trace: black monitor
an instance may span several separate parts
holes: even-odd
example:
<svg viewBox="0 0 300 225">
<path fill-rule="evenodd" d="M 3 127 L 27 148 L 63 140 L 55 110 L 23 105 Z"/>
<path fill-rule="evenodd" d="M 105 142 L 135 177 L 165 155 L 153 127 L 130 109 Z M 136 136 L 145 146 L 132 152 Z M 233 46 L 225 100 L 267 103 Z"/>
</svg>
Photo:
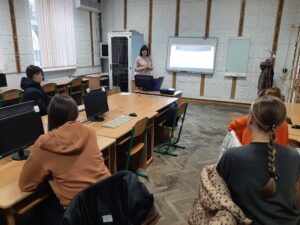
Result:
<svg viewBox="0 0 300 225">
<path fill-rule="evenodd" d="M 135 86 L 139 88 L 140 90 L 147 91 L 152 91 L 153 89 L 153 76 L 147 75 L 135 75 Z"/>
<path fill-rule="evenodd" d="M 6 75 L 2 73 L 0 73 L 0 87 L 7 87 L 7 84 Z"/>
<path fill-rule="evenodd" d="M 107 99 L 107 95 L 106 92 L 100 91 L 94 91 L 92 92 L 87 94 L 83 96 L 83 99 L 85 107 L 86 114 L 88 119 L 92 121 L 99 122 L 105 120 L 100 116 L 109 110 Z"/>
<path fill-rule="evenodd" d="M 7 117 L 9 117 L 13 115 L 20 114 L 26 112 L 28 112 L 34 110 L 34 106 L 36 105 L 34 101 L 27 101 L 29 102 L 25 102 L 4 107 L 0 109 L 0 119 Z"/>
<path fill-rule="evenodd" d="M 28 152 L 25 151 L 25 149 L 33 144 L 37 139 L 40 135 L 44 134 L 44 131 L 42 122 L 41 117 L 39 113 L 33 110 L 17 114 L 13 114 L 7 117 L 0 118 L 0 135 L 1 139 L 0 146 L 0 158 L 13 154 L 12 157 L 15 160 L 22 160 L 28 158 Z"/>
</svg>

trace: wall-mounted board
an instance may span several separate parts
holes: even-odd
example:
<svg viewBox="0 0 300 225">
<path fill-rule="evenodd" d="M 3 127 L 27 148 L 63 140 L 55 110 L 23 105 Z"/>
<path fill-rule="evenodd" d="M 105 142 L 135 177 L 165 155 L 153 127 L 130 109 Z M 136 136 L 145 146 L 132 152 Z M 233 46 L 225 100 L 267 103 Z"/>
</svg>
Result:
<svg viewBox="0 0 300 225">
<path fill-rule="evenodd" d="M 250 39 L 245 38 L 233 37 L 234 38 L 229 38 L 228 43 L 227 54 L 226 63 L 226 67 L 225 76 L 242 77 L 246 77 L 246 75 L 248 63 L 250 48 Z"/>
<path fill-rule="evenodd" d="M 167 64 L 167 70 L 175 72 L 183 72 L 205 74 L 213 74 L 215 64 L 215 60 L 217 44 L 218 39 L 216 38 L 189 37 L 169 37 L 168 45 Z"/>
</svg>

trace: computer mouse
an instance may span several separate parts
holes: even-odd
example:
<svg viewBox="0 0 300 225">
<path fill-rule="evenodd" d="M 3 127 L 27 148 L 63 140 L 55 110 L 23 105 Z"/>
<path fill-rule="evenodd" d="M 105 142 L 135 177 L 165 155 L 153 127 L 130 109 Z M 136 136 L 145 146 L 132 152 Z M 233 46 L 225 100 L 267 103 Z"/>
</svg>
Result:
<svg viewBox="0 0 300 225">
<path fill-rule="evenodd" d="M 296 129 L 300 129 L 300 125 L 292 125 L 292 128 Z"/>
<path fill-rule="evenodd" d="M 130 113 L 129 116 L 136 117 L 137 117 L 137 114 L 135 113 Z"/>
</svg>

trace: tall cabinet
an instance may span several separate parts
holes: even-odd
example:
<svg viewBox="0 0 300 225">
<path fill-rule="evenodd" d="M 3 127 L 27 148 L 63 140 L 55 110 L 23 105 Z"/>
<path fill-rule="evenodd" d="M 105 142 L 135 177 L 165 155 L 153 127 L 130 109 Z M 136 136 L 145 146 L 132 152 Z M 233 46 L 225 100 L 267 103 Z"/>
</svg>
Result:
<svg viewBox="0 0 300 225">
<path fill-rule="evenodd" d="M 131 84 L 131 80 L 134 79 L 134 75 L 135 61 L 139 54 L 139 50 L 144 43 L 144 38 L 143 34 L 136 32 L 129 32 L 112 32 L 108 33 L 109 70 L 109 77 L 110 89 L 114 86 L 119 86 L 122 92 L 131 92 L 132 90 Z"/>
</svg>

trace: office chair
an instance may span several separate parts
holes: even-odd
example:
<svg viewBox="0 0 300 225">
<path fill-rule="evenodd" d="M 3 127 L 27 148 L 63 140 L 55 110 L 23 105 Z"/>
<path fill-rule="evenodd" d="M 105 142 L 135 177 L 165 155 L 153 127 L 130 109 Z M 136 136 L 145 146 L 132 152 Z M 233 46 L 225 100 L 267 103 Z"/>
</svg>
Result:
<svg viewBox="0 0 300 225">
<path fill-rule="evenodd" d="M 185 149 L 185 147 L 177 144 L 179 142 L 182 130 L 183 125 L 185 118 L 186 112 L 188 105 L 187 103 L 183 103 L 179 105 L 179 106 L 176 110 L 175 115 L 173 118 L 172 125 L 166 125 L 165 126 L 164 121 L 158 125 L 163 128 L 168 130 L 168 141 L 158 145 L 155 151 L 156 153 L 169 155 L 177 157 L 176 156 L 178 155 L 170 152 L 169 151 L 170 147 Z M 179 131 L 176 138 L 175 136 L 175 132 L 178 127 L 177 123 L 180 123 L 179 130 Z"/>
<path fill-rule="evenodd" d="M 81 105 L 83 102 L 82 98 L 84 91 L 83 92 L 82 78 L 74 78 L 70 83 L 70 85 L 68 91 L 70 96 L 76 101 L 77 105 Z"/>
<path fill-rule="evenodd" d="M 53 95 L 57 94 L 57 84 L 55 83 L 47 83 L 43 85 L 42 84 L 42 89 L 43 87 L 44 92 L 51 96 L 55 96 Z"/>
<path fill-rule="evenodd" d="M 10 89 L 5 91 L 4 90 L 1 94 L 0 92 L 0 107 L 8 106 L 11 105 L 15 104 L 20 103 L 21 99 L 21 95 L 22 91 L 18 89 Z"/>
</svg>

